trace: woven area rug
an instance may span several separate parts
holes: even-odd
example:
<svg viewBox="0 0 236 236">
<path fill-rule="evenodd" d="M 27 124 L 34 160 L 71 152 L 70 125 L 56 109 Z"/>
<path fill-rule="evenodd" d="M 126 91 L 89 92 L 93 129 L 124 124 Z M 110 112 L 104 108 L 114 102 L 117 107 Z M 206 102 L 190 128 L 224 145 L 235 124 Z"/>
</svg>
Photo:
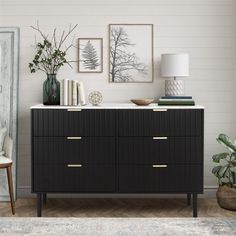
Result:
<svg viewBox="0 0 236 236">
<path fill-rule="evenodd" d="M 186 236 L 191 235 L 199 235 L 204 236 L 213 235 L 236 236 L 236 218 L 0 218 L 0 235 L 14 236 L 23 235 L 51 235 L 64 236 L 71 235 L 112 236 L 112 235 L 119 236 L 133 236 L 142 235 L 146 236 L 167 235 L 175 236 L 176 235 Z"/>
</svg>

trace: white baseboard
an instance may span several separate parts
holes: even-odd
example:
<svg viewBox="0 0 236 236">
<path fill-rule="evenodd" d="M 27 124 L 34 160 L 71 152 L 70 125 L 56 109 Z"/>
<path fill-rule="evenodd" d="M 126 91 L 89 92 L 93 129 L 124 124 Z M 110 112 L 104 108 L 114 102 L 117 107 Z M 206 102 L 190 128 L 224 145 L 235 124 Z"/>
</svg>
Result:
<svg viewBox="0 0 236 236">
<path fill-rule="evenodd" d="M 161 198 L 165 197 L 172 198 L 182 198 L 187 196 L 184 194 L 48 194 L 48 197 L 59 198 Z M 36 197 L 36 194 L 32 194 L 31 191 L 31 187 L 29 186 L 18 186 L 17 190 L 17 194 L 18 198 L 32 198 Z M 215 198 L 215 194 L 217 190 L 218 186 L 205 186 L 204 189 L 204 194 L 199 194 L 200 199 L 201 198 Z M 0 200 L 1 202 L 1 197 Z"/>
</svg>

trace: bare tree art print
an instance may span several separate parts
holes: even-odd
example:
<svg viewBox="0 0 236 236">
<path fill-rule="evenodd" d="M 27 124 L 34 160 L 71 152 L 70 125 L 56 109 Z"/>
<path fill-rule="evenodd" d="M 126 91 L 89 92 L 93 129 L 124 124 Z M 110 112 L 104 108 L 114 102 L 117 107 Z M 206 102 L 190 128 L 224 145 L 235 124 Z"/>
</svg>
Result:
<svg viewBox="0 0 236 236">
<path fill-rule="evenodd" d="M 85 72 L 89 73 L 94 72 L 102 72 L 102 39 L 94 39 L 80 38 L 79 41 L 79 72 Z"/>
<path fill-rule="evenodd" d="M 109 74 L 109 78 L 110 82 L 152 82 L 153 59 L 152 48 L 152 25 L 109 25 L 110 41 L 110 57 Z"/>
</svg>

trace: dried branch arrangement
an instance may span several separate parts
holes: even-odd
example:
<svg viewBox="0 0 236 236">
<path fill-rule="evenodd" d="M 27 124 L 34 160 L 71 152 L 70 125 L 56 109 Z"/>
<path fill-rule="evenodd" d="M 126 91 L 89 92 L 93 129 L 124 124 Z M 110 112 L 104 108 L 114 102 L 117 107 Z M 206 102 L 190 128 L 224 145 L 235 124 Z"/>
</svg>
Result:
<svg viewBox="0 0 236 236">
<path fill-rule="evenodd" d="M 36 42 L 36 53 L 33 59 L 29 64 L 30 72 L 34 73 L 39 70 L 44 72 L 47 74 L 57 74 L 58 70 L 63 66 L 66 64 L 70 66 L 72 68 L 71 64 L 69 64 L 73 61 L 68 61 L 66 58 L 67 53 L 70 48 L 73 47 L 73 39 L 72 42 L 69 46 L 65 47 L 64 46 L 65 42 L 67 41 L 68 37 L 75 29 L 78 25 L 76 23 L 76 25 L 72 27 L 70 25 L 68 32 L 64 31 L 62 33 L 59 41 L 57 41 L 56 36 L 56 28 L 54 29 L 53 34 L 50 38 L 41 31 L 39 27 L 39 24 L 37 22 L 37 27 L 31 26 L 31 28 L 38 32 L 42 38 L 42 42 Z"/>
</svg>

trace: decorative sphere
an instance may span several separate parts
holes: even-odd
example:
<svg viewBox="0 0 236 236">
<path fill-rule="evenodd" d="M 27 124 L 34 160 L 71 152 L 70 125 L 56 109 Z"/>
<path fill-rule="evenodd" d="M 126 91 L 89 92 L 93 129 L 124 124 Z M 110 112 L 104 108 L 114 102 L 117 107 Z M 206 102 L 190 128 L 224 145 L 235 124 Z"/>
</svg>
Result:
<svg viewBox="0 0 236 236">
<path fill-rule="evenodd" d="M 102 102 L 103 98 L 101 92 L 97 91 L 94 91 L 90 93 L 88 97 L 89 103 L 91 103 L 93 105 L 98 105 Z"/>
</svg>

